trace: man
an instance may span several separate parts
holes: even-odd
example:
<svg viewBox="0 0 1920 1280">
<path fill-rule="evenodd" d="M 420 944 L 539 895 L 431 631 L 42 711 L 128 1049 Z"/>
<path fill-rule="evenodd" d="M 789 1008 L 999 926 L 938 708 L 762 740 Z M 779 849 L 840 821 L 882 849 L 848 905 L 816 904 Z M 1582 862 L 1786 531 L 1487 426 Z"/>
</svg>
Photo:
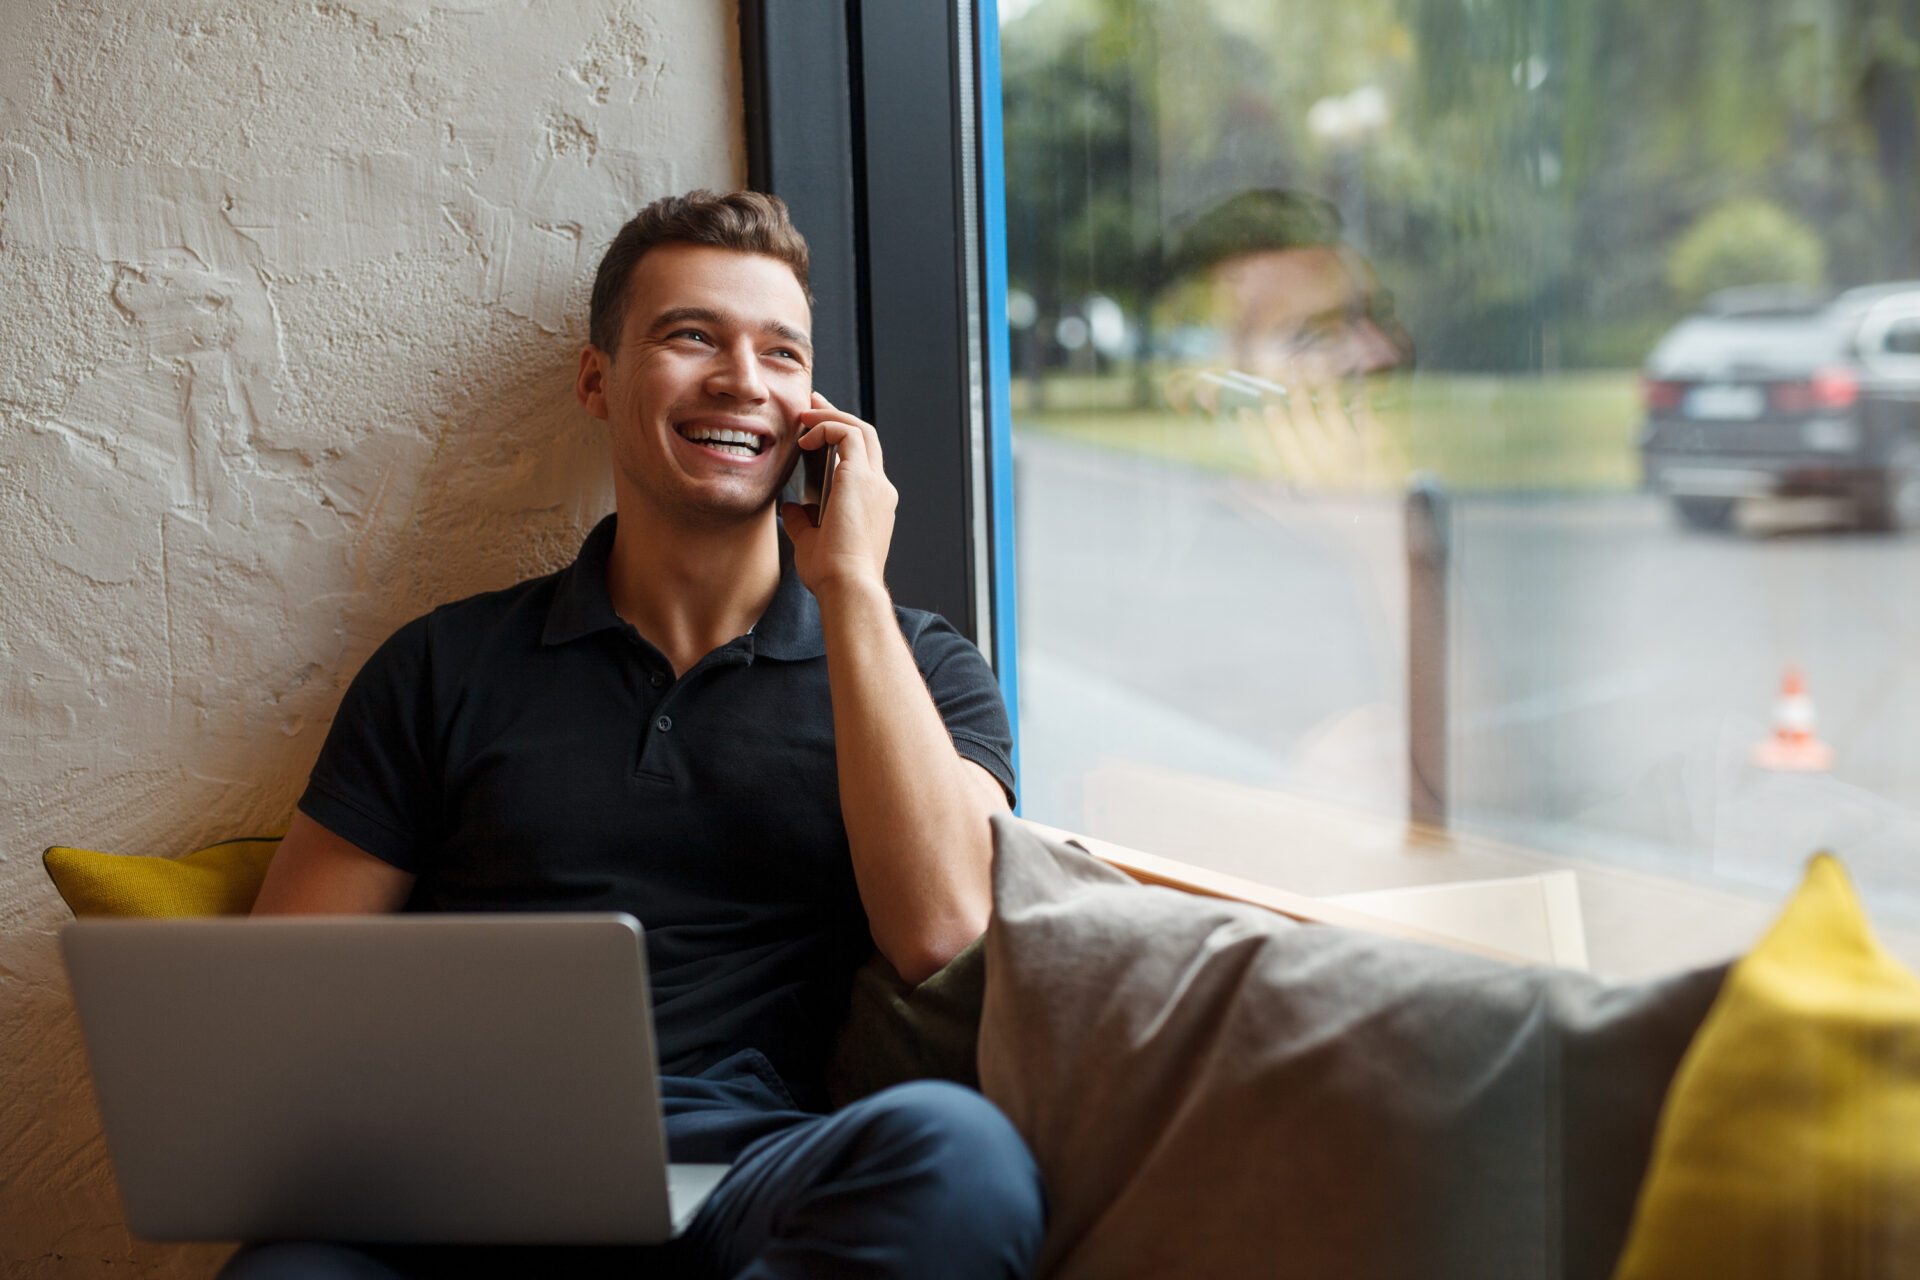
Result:
<svg viewBox="0 0 1920 1280">
<path fill-rule="evenodd" d="M 464 1251 L 281 1246 L 240 1253 L 230 1275 L 397 1275 L 675 1266 L 698 1275 L 975 1276 L 1023 1275 L 1040 1242 L 1043 1208 L 1034 1164 L 1004 1118 L 974 1092 L 943 1084 L 903 1085 L 822 1119 L 823 1063 L 852 969 L 875 945 L 910 983 L 926 979 L 983 930 L 990 909 L 988 813 L 1005 807 L 1013 784 L 1006 713 L 981 655 L 940 618 L 892 606 L 882 580 L 896 506 L 876 429 L 812 392 L 806 245 L 771 196 L 698 192 L 653 203 L 620 231 L 598 270 L 575 394 L 609 432 L 617 507 L 563 572 L 443 607 L 399 630 L 355 677 L 260 895 L 256 913 L 525 909 L 627 909 L 645 924 L 673 1158 L 736 1163 L 683 1240 L 662 1250 Z M 799 454 L 833 445 L 840 460 L 820 523 L 778 496 Z"/>
</svg>

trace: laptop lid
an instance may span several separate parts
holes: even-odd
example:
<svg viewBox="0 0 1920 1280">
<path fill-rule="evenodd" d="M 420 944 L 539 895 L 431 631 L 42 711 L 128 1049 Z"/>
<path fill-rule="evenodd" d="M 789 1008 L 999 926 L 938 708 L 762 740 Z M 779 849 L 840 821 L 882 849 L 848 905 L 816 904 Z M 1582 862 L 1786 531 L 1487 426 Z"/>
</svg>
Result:
<svg viewBox="0 0 1920 1280">
<path fill-rule="evenodd" d="M 151 1240 L 318 1240 L 495 1243 L 652 1243 L 666 1239 L 692 1215 L 692 1203 L 672 1204 L 641 928 L 631 916 L 611 913 L 77 920 L 61 936 L 130 1229 Z M 701 1197 L 725 1166 L 676 1166 L 675 1174 Z"/>
</svg>

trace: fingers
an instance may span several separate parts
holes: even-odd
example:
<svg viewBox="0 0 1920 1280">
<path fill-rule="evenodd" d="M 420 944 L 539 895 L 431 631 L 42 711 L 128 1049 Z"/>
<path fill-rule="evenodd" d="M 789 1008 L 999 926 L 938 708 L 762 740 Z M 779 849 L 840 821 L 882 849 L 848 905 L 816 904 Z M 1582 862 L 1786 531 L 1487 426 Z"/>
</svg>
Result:
<svg viewBox="0 0 1920 1280">
<path fill-rule="evenodd" d="M 874 439 L 857 424 L 835 419 L 814 423 L 800 436 L 800 448 L 811 450 L 833 445 L 839 446 L 839 456 L 842 463 L 853 461 L 878 463 L 870 457 L 876 450 Z"/>
<path fill-rule="evenodd" d="M 790 540 L 797 540 L 803 531 L 813 532 L 815 528 L 803 504 L 792 502 L 780 502 L 778 510 L 779 518 L 787 533 Z"/>
<path fill-rule="evenodd" d="M 840 445 L 843 459 L 850 453 L 867 455 L 876 468 L 884 470 L 883 456 L 878 432 L 875 427 L 854 415 L 839 410 L 821 393 L 815 390 L 812 394 L 813 407 L 800 413 L 798 419 L 802 427 L 800 442 L 802 448 L 818 448 L 821 441 Z M 850 451 L 849 442 L 858 441 Z"/>
</svg>

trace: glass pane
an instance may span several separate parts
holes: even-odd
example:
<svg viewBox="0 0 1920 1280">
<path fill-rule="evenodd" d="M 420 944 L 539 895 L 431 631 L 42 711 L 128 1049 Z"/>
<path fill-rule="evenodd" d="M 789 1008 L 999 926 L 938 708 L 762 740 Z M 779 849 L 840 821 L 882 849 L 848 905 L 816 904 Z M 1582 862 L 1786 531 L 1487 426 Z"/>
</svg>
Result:
<svg viewBox="0 0 1920 1280">
<path fill-rule="evenodd" d="M 1896 6 L 1826 0 L 1346 0 L 1002 0 L 1026 813 L 1042 821 L 1318 895 L 1575 872 L 1582 944 L 1594 967 L 1624 976 L 1727 955 L 1752 941 L 1815 848 L 1840 852 L 1891 946 L 1920 958 L 1920 124 L 1913 23 Z M 1407 821 L 1414 772 L 1444 807 L 1444 829 Z M 1436 495 L 1435 558 L 1408 509 L 1416 489 Z"/>
</svg>

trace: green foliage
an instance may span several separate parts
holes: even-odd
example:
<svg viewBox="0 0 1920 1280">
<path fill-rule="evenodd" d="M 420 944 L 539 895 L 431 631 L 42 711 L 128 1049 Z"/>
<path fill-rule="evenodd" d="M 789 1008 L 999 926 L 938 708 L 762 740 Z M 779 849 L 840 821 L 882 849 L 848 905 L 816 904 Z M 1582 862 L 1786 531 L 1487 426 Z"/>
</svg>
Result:
<svg viewBox="0 0 1920 1280">
<path fill-rule="evenodd" d="M 1826 248 L 1816 230 L 1770 200 L 1749 197 L 1726 201 L 1703 216 L 1672 245 L 1665 277 L 1677 300 L 1691 306 L 1717 290 L 1738 286 L 1779 282 L 1819 287 L 1826 282 Z"/>
<path fill-rule="evenodd" d="M 1762 279 L 1851 284 L 1920 274 L 1920 0 L 1041 0 L 1003 31 L 1010 279 L 1041 302 L 1041 333 L 1094 291 L 1117 299 L 1137 322 L 1171 315 L 1192 230 L 1242 192 L 1284 190 L 1337 207 L 1348 239 L 1371 260 L 1415 338 L 1423 367 L 1498 371 L 1639 363 L 1634 346 L 1673 322 L 1686 304 L 1721 284 Z M 1385 124 L 1360 141 L 1332 142 L 1307 128 L 1313 105 L 1367 85 L 1390 104 Z M 1060 363 L 1041 337 L 1039 364 Z"/>
</svg>

